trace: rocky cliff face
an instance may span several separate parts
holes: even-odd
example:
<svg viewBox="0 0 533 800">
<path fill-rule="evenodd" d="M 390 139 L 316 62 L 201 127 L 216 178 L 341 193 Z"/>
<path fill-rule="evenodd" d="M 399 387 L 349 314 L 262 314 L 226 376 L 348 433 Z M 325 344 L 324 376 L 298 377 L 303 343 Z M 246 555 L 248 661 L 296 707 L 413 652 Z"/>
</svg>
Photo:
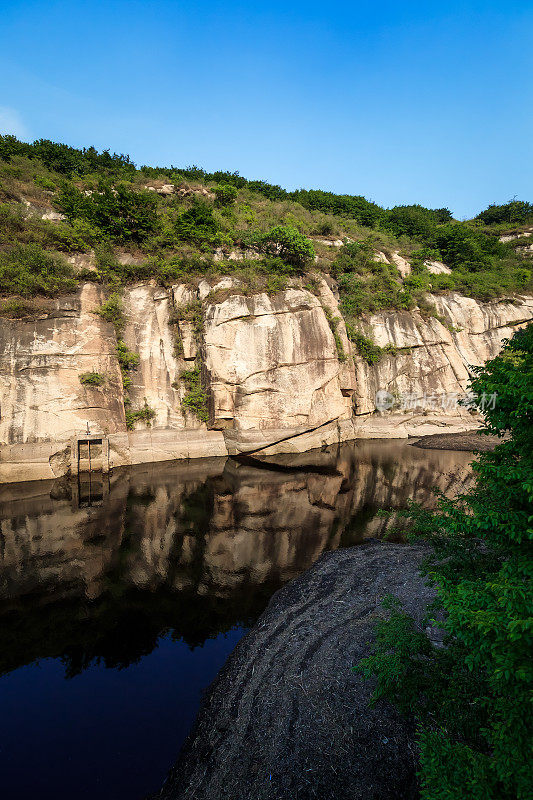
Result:
<svg viewBox="0 0 533 800">
<path fill-rule="evenodd" d="M 123 389 L 114 328 L 95 313 L 105 298 L 101 288 L 87 282 L 75 295 L 53 301 L 41 315 L 30 320 L 2 320 L 0 327 L 0 480 L 52 477 L 68 469 L 70 441 L 89 429 L 110 438 L 110 466 L 147 461 L 253 452 L 301 452 L 339 441 L 362 437 L 424 435 L 446 427 L 453 431 L 469 429 L 479 424 L 469 411 L 454 401 L 465 393 L 472 369 L 498 353 L 504 339 L 533 318 L 533 297 L 517 297 L 513 301 L 483 304 L 455 294 L 430 297 L 438 316 L 391 310 L 359 319 L 359 330 L 383 349 L 378 363 L 367 364 L 350 345 L 331 280 L 320 279 L 316 294 L 295 285 L 272 296 L 262 293 L 249 296 L 230 278 L 211 286 L 204 280 L 197 287 L 181 285 L 166 290 L 148 282 L 129 287 L 122 294 L 127 323 L 122 338 L 139 360 L 126 393 Z M 197 387 L 209 421 L 202 423 L 184 401 L 191 389 L 181 375 L 196 368 L 203 381 Z M 126 430 L 125 406 L 133 411 L 146 407 L 154 411 L 151 422 L 139 418 Z M 80 374 L 94 371 L 106 376 L 103 386 L 82 385 Z M 376 392 L 387 392 L 385 410 L 376 411 Z M 195 308 L 195 323 L 183 309 Z"/>
<path fill-rule="evenodd" d="M 113 327 L 94 313 L 105 299 L 100 287 L 87 283 L 75 295 L 54 300 L 43 313 L 30 321 L 1 319 L 0 328 L 0 443 L 9 444 L 42 441 L 50 439 L 65 440 L 74 432 L 85 428 L 87 422 L 112 433 L 124 429 L 125 423 L 121 376 L 116 354 L 116 342 Z M 81 385 L 79 374 L 94 371 L 107 375 L 106 386 L 101 388 Z"/>
<path fill-rule="evenodd" d="M 517 328 L 533 319 L 533 297 L 518 297 L 511 302 L 483 303 L 455 294 L 445 296 L 429 296 L 430 301 L 435 305 L 439 317 L 424 317 L 418 312 L 384 312 L 370 316 L 362 321 L 361 327 L 369 333 L 380 347 L 393 349 L 390 354 L 385 354 L 377 365 L 369 365 L 359 358 L 355 357 L 356 371 L 355 407 L 357 415 L 368 415 L 376 410 L 375 397 L 378 390 L 386 390 L 399 399 L 408 398 L 413 424 L 418 408 L 430 413 L 433 402 L 435 417 L 468 419 L 468 412 L 454 403 L 452 395 L 464 396 L 474 366 L 482 365 L 500 351 L 503 340 L 511 337 Z"/>
<path fill-rule="evenodd" d="M 336 419 L 350 419 L 351 405 L 344 392 L 345 385 L 334 336 L 319 299 L 307 291 L 290 289 L 274 297 L 262 294 L 251 297 L 235 295 L 218 304 L 208 304 L 205 317 L 205 362 L 212 394 L 213 426 L 222 428 L 255 429 L 314 427 Z"/>
<path fill-rule="evenodd" d="M 185 427 L 185 419 L 181 407 L 179 390 L 172 385 L 179 377 L 180 367 L 175 351 L 175 343 L 169 317 L 172 306 L 172 294 L 153 285 L 138 285 L 126 292 L 124 298 L 124 310 L 127 322 L 124 334 L 124 340 L 131 351 L 139 355 L 139 366 L 137 370 L 132 371 L 130 376 L 132 384 L 128 394 L 133 408 L 141 407 L 145 401 L 155 411 L 154 426 L 158 428 L 180 429 Z"/>
</svg>

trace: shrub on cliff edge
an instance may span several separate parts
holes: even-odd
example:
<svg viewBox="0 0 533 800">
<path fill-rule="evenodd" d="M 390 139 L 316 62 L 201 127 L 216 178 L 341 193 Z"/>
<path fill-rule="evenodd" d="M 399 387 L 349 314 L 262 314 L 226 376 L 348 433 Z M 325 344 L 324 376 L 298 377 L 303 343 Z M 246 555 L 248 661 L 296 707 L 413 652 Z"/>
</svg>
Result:
<svg viewBox="0 0 533 800">
<path fill-rule="evenodd" d="M 0 292 L 7 294 L 14 294 L 24 298 L 40 295 L 54 296 L 62 292 L 73 290 L 77 286 L 72 267 L 58 255 L 44 250 L 37 244 L 18 244 L 9 250 L 0 253 Z"/>
</svg>

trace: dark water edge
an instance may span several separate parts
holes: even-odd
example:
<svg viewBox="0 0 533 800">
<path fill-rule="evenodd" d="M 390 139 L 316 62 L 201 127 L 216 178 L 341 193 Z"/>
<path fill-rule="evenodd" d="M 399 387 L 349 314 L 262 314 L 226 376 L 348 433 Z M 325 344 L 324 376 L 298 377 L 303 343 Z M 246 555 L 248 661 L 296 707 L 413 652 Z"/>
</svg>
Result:
<svg viewBox="0 0 533 800">
<path fill-rule="evenodd" d="M 379 508 L 401 509 L 410 498 L 431 506 L 433 486 L 453 494 L 470 481 L 470 453 L 418 450 L 403 442 L 374 441 L 348 444 L 304 455 L 282 456 L 262 464 L 221 459 L 175 464 L 159 464 L 119 471 L 106 480 L 24 484 L 0 487 L 0 787 L 3 798 L 90 798 L 138 800 L 161 784 L 195 718 L 202 695 L 241 636 L 265 608 L 273 591 L 311 566 L 323 552 L 385 535 L 395 521 L 377 516 Z"/>
</svg>

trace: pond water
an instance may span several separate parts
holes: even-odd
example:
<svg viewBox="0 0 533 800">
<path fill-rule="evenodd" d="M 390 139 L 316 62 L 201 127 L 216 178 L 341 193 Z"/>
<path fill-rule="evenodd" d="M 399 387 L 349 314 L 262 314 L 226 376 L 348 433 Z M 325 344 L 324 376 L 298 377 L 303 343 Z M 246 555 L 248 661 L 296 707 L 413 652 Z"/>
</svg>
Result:
<svg viewBox="0 0 533 800">
<path fill-rule="evenodd" d="M 264 609 L 274 591 L 312 565 L 323 552 L 385 535 L 395 520 L 376 516 L 379 509 L 402 509 L 410 497 L 431 506 L 433 486 L 454 494 L 470 482 L 469 453 L 422 450 L 401 442 L 367 441 L 296 456 L 281 456 L 261 462 L 222 459 L 152 465 L 119 471 L 99 482 L 59 481 L 0 486 L 0 790 L 2 798 L 139 800 L 159 788 L 192 725 L 203 694 L 242 635 Z"/>
</svg>

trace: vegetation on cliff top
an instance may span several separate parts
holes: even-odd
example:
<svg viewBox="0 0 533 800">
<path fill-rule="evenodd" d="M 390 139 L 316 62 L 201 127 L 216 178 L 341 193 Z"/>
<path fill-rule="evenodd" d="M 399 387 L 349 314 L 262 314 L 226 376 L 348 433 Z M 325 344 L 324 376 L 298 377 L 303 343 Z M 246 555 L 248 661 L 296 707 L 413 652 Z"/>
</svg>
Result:
<svg viewBox="0 0 533 800">
<path fill-rule="evenodd" d="M 511 435 L 491 452 L 481 453 L 473 464 L 476 482 L 472 489 L 452 501 L 441 495 L 436 513 L 413 505 L 405 514 L 414 523 L 416 535 L 429 539 L 433 549 L 425 565 L 426 573 L 437 588 L 438 599 L 430 611 L 434 626 L 444 629 L 444 645 L 436 648 L 425 632 L 417 631 L 413 621 L 392 603 L 391 617 L 378 625 L 375 652 L 357 667 L 368 676 L 378 676 L 374 699 L 389 698 L 404 712 L 416 715 L 420 756 L 421 795 L 424 800 L 530 798 L 532 789 L 530 757 L 533 740 L 533 717 L 531 710 L 533 623 L 533 324 L 515 334 L 499 356 L 479 369 L 471 385 L 490 434 Z"/>
<path fill-rule="evenodd" d="M 154 278 L 165 285 L 240 271 L 242 279 L 275 278 L 305 274 L 311 267 L 338 277 L 344 313 L 349 317 L 384 308 L 413 308 L 428 290 L 442 292 L 453 290 L 485 300 L 532 289 L 528 226 L 533 226 L 533 205 L 516 199 L 500 206 L 492 205 L 471 221 L 454 221 L 448 209 L 428 209 L 416 204 L 385 209 L 362 197 L 315 190 L 286 191 L 280 187 L 227 172 L 208 173 L 197 167 L 188 168 L 135 166 L 128 156 L 75 148 L 41 139 L 29 145 L 11 136 L 0 136 L 0 293 L 5 296 L 52 295 L 71 290 L 82 280 L 96 280 L 113 289 L 132 281 Z M 396 250 L 413 261 L 413 273 L 402 281 L 394 264 L 375 260 L 376 250 L 390 256 Z M 93 253 L 91 269 L 75 268 L 67 260 L 69 253 Z M 424 262 L 440 259 L 451 268 L 451 275 L 430 275 Z M 510 242 L 500 242 L 500 233 L 514 231 L 527 235 Z M 232 250 L 243 256 L 243 261 L 228 258 Z M 328 237 L 345 242 L 337 248 Z"/>
</svg>

